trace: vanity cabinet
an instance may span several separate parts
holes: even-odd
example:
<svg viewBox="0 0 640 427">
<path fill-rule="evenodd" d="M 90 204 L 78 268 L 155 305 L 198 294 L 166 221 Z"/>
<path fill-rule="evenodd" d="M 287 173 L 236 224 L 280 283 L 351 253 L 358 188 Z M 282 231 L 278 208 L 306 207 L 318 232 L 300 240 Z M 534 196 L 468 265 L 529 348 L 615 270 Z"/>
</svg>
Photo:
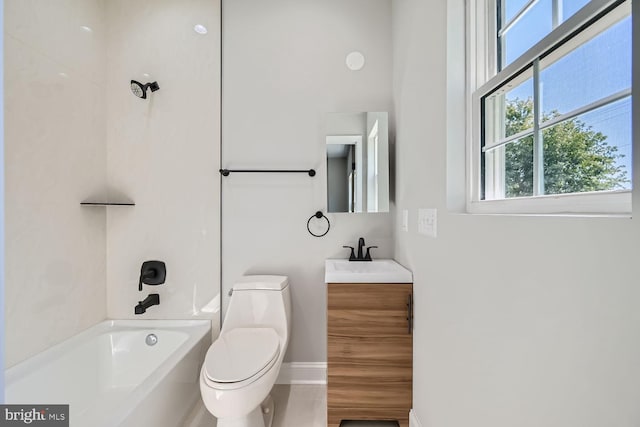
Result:
<svg viewBox="0 0 640 427">
<path fill-rule="evenodd" d="M 328 368 L 327 405 L 327 427 L 339 427 L 341 420 L 397 420 L 401 427 L 408 427 L 409 413 L 412 403 L 412 283 L 329 283 L 327 295 Z"/>
</svg>

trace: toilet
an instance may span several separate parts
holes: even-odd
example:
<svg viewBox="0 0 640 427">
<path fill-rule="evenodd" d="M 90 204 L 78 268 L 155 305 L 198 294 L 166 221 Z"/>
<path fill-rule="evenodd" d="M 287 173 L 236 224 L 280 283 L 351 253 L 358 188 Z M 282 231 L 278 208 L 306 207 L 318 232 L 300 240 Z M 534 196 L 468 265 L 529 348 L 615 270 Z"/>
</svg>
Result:
<svg viewBox="0 0 640 427">
<path fill-rule="evenodd" d="M 217 427 L 270 427 L 273 417 L 273 401 L 269 394 L 277 378 L 288 343 L 291 320 L 291 304 L 288 277 L 273 275 L 253 275 L 242 277 L 233 287 L 230 301 L 220 334 L 208 350 L 200 373 L 200 386 L 202 398 L 206 407 L 218 420 Z"/>
</svg>

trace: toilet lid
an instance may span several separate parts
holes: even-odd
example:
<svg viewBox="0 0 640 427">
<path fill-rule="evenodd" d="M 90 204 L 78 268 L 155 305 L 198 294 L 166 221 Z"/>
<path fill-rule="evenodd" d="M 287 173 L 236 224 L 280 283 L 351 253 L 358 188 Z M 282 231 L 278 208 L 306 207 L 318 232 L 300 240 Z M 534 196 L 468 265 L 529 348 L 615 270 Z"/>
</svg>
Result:
<svg viewBox="0 0 640 427">
<path fill-rule="evenodd" d="M 212 344 L 207 353 L 204 364 L 207 377 L 214 382 L 225 383 L 231 383 L 243 381 L 257 374 L 273 361 L 279 355 L 279 337 L 273 328 L 235 328 L 223 334 Z"/>
</svg>

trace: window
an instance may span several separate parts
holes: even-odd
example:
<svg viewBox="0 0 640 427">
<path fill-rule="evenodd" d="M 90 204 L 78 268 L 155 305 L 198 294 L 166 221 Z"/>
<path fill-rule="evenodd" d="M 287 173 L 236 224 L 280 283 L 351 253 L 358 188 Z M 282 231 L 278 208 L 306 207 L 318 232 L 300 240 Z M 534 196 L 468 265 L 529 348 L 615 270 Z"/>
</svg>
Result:
<svg viewBox="0 0 640 427">
<path fill-rule="evenodd" d="M 486 0 L 476 24 L 475 41 L 486 41 L 484 47 L 478 43 L 475 70 L 485 70 L 472 96 L 471 188 L 468 206 L 470 212 L 537 213 L 627 213 L 631 211 L 631 125 L 631 1 L 541 0 Z"/>
</svg>

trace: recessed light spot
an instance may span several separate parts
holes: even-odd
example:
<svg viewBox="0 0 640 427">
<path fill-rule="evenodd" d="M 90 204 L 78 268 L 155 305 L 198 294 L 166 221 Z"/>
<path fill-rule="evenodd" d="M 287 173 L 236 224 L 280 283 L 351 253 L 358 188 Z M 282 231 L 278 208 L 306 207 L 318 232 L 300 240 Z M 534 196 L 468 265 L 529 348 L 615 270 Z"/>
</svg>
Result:
<svg viewBox="0 0 640 427">
<path fill-rule="evenodd" d="M 208 32 L 207 28 L 204 25 L 200 24 L 196 24 L 193 29 L 197 33 L 203 35 L 207 34 Z"/>
<path fill-rule="evenodd" d="M 80 26 L 80 29 L 84 31 L 84 32 L 91 33 L 93 32 L 92 28 L 88 26 L 82 25 L 84 26 Z"/>
<path fill-rule="evenodd" d="M 365 58 L 362 53 L 357 51 L 353 51 L 347 55 L 345 62 L 347 66 L 350 70 L 355 71 L 361 70 L 364 66 L 365 62 Z"/>
</svg>

